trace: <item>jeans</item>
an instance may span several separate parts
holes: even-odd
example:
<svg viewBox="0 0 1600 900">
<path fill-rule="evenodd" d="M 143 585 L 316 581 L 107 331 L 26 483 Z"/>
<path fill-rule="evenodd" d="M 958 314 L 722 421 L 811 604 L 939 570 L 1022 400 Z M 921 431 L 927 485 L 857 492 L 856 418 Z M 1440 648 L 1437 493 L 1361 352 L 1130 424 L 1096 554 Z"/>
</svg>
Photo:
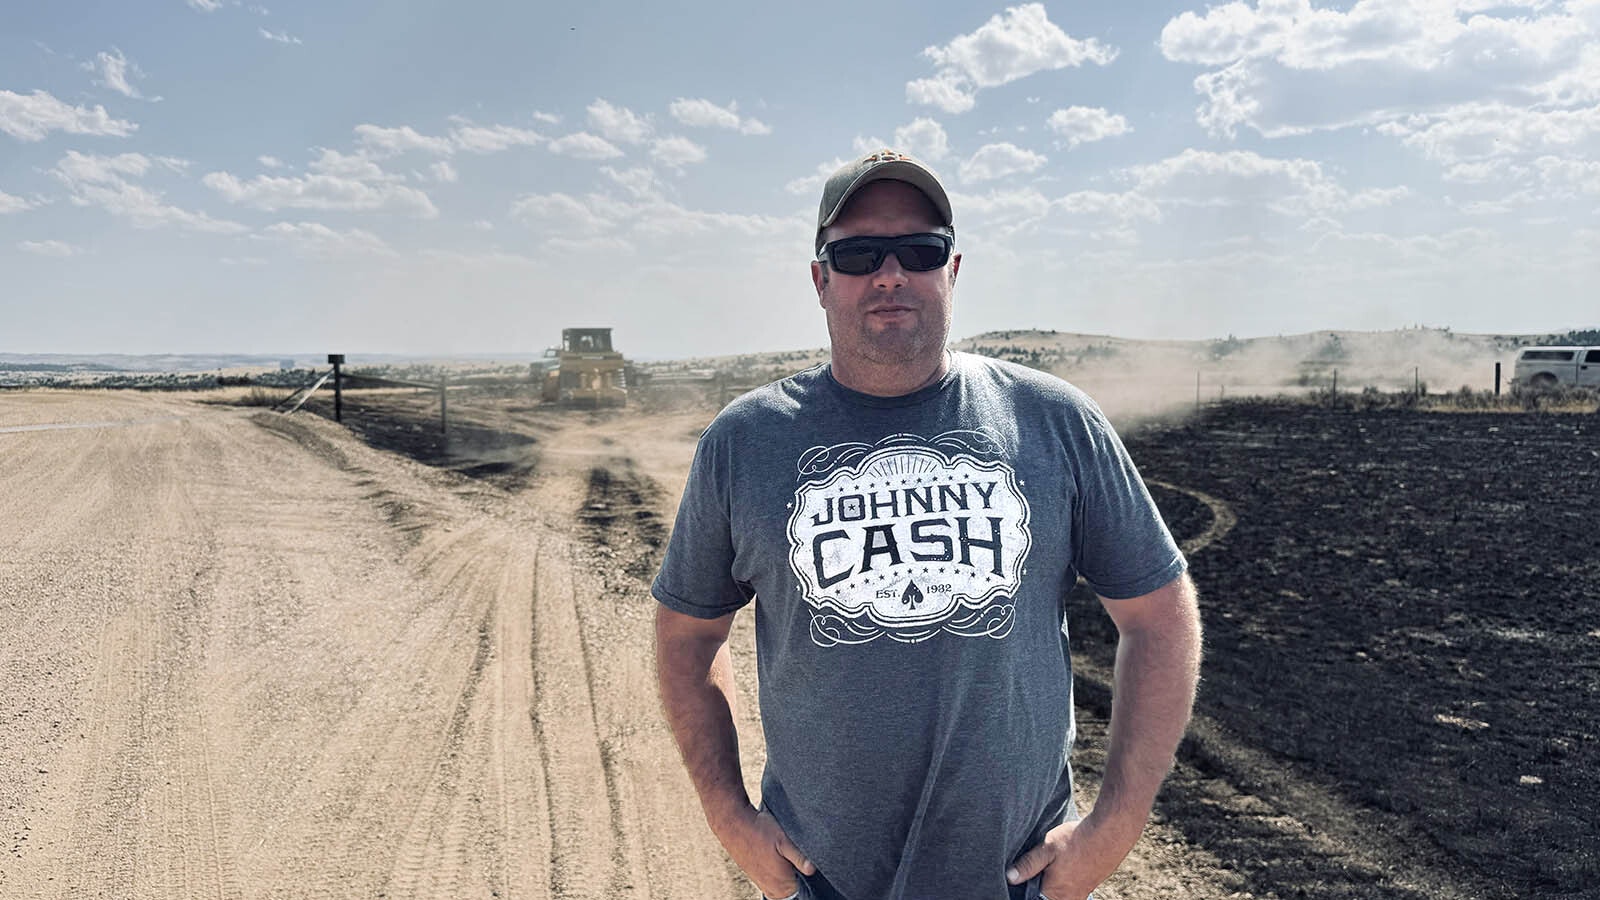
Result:
<svg viewBox="0 0 1600 900">
<path fill-rule="evenodd" d="M 797 893 L 785 898 L 764 898 L 764 900 L 849 900 L 830 884 L 819 871 L 813 876 L 798 875 Z M 1009 886 L 1010 900 L 1036 900 L 1041 896 L 1039 890 L 1041 876 L 1036 876 L 1023 884 Z M 1092 894 L 1087 900 L 1093 900 Z"/>
</svg>

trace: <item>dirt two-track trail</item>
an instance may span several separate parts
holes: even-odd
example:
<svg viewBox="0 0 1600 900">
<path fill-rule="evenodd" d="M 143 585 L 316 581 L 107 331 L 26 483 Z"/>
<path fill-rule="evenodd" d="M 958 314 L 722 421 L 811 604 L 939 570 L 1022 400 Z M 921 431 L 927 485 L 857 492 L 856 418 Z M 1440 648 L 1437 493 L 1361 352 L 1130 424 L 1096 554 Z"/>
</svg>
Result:
<svg viewBox="0 0 1600 900">
<path fill-rule="evenodd" d="M 748 883 L 726 864 L 706 827 L 659 713 L 653 675 L 651 605 L 641 590 L 619 595 L 604 556 L 583 540 L 578 513 L 593 503 L 592 470 L 609 460 L 616 439 L 578 424 L 543 449 L 539 475 L 513 492 L 367 448 L 339 426 L 306 414 L 288 417 L 153 395 L 30 392 L 0 397 L 0 404 L 0 635 L 0 898 L 446 898 L 749 897 Z M 672 422 L 650 442 L 664 458 L 693 452 L 694 424 Z"/>
</svg>

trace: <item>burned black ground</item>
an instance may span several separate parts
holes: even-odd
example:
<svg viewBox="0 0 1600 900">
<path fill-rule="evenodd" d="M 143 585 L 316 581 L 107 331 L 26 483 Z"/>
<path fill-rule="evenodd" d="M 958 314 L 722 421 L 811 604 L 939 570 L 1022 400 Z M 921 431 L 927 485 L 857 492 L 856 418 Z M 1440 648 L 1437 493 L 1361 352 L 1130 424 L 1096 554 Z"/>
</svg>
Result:
<svg viewBox="0 0 1600 900">
<path fill-rule="evenodd" d="M 1593 803 L 1600 785 L 1600 417 L 1577 415 L 1332 410 L 1299 403 L 1237 402 L 1214 407 L 1184 425 L 1135 430 L 1126 441 L 1146 478 L 1194 488 L 1226 501 L 1239 518 L 1234 530 L 1190 559 L 1202 595 L 1208 645 L 1198 711 L 1233 744 L 1258 752 L 1335 798 L 1325 809 L 1297 809 L 1264 778 L 1255 798 L 1314 831 L 1357 816 L 1347 827 L 1383 849 L 1358 859 L 1307 860 L 1293 840 L 1234 841 L 1237 867 L 1252 893 L 1323 897 L 1414 896 L 1382 862 L 1398 855 L 1476 897 L 1592 897 L 1600 895 L 1600 820 Z M 1216 851 L 1240 836 L 1214 814 L 1206 779 L 1179 773 L 1163 802 L 1163 815 Z M 1114 635 L 1091 597 L 1070 603 L 1075 649 L 1109 666 Z M 1249 789 L 1248 764 L 1192 740 L 1184 752 L 1191 775 L 1234 768 L 1229 780 Z M 1205 512 L 1184 495 L 1157 490 L 1155 495 L 1179 537 L 1204 526 Z"/>
</svg>

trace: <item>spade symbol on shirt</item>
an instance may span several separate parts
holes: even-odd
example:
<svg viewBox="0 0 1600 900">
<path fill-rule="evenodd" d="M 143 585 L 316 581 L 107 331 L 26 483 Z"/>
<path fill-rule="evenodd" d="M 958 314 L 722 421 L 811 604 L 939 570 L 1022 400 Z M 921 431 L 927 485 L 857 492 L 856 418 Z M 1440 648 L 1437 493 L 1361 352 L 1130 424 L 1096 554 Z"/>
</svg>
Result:
<svg viewBox="0 0 1600 900">
<path fill-rule="evenodd" d="M 914 609 L 924 600 L 924 595 L 917 587 L 914 582 L 910 582 L 903 593 L 901 599 L 903 604 Z"/>
</svg>

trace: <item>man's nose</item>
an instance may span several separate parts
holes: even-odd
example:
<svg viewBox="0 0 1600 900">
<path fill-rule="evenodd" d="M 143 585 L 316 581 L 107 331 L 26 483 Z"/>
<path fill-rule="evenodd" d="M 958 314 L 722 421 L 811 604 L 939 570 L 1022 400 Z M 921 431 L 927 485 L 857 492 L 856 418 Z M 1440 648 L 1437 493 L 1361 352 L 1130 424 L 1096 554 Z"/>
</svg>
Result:
<svg viewBox="0 0 1600 900">
<path fill-rule="evenodd" d="M 873 274 L 874 286 L 881 288 L 891 288 L 905 284 L 908 280 L 908 275 L 901 265 L 896 254 L 892 252 L 888 252 L 879 268 Z"/>
</svg>

